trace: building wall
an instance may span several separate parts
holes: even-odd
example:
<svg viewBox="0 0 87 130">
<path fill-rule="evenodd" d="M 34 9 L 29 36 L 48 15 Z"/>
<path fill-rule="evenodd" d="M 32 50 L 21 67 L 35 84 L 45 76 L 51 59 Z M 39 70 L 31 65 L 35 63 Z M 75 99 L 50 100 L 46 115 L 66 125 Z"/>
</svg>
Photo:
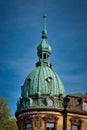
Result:
<svg viewBox="0 0 87 130">
<path fill-rule="evenodd" d="M 78 126 L 79 128 L 79 130 L 86 130 L 87 128 L 87 112 L 83 111 L 83 112 L 76 113 L 78 112 L 74 111 L 76 112 L 72 111 L 73 112 L 69 111 L 71 112 L 67 111 L 62 111 L 64 110 L 60 111 L 44 110 L 44 109 L 40 111 L 41 110 L 35 110 L 37 109 L 33 110 L 29 111 L 30 110 L 23 111 L 19 113 L 16 113 L 17 121 L 19 130 L 26 130 L 26 126 L 27 124 L 31 124 L 32 128 L 32 130 L 47 130 L 46 123 L 54 123 L 55 127 L 55 130 L 75 130 L 73 129 L 72 129 L 72 125 Z"/>
<path fill-rule="evenodd" d="M 46 123 L 54 123 L 55 127 L 56 130 L 63 130 L 63 116 L 62 112 L 47 111 L 38 111 L 34 113 L 34 110 L 31 115 L 30 113 L 32 112 L 25 111 L 25 112 L 17 114 L 16 118 L 17 116 L 17 118 L 19 129 L 20 130 L 26 130 L 26 124 L 30 124 L 28 123 L 32 124 L 32 126 L 33 130 L 46 130 Z"/>
<path fill-rule="evenodd" d="M 82 115 L 82 112 L 81 114 L 71 113 L 67 113 L 67 130 L 72 130 L 72 127 L 70 126 L 74 125 L 79 126 L 79 129 L 82 130 L 86 130 L 87 128 L 87 113 L 84 114 L 84 111 Z"/>
</svg>

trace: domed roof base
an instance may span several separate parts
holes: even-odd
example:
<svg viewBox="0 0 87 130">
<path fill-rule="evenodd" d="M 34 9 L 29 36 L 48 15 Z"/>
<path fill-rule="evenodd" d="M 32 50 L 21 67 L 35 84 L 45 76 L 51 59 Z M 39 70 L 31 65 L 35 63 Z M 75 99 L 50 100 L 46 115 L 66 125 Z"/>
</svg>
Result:
<svg viewBox="0 0 87 130">
<path fill-rule="evenodd" d="M 36 108 L 41 108 L 46 109 L 47 107 L 47 109 L 49 108 L 52 109 L 50 108 L 55 109 L 64 109 L 63 103 L 64 97 L 63 99 L 62 95 L 56 96 L 55 94 L 54 96 L 50 94 L 51 95 L 45 95 L 47 94 L 41 95 L 39 93 L 37 94 L 26 98 L 22 97 L 24 98 L 20 98 L 20 100 L 18 102 L 17 107 L 17 111 L 26 110 L 35 108 L 38 109 Z"/>
</svg>

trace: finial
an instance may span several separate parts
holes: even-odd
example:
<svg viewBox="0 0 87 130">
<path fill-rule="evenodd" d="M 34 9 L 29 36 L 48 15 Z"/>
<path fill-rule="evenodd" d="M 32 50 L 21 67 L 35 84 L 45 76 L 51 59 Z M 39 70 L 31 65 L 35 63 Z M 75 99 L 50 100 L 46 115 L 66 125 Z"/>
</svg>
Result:
<svg viewBox="0 0 87 130">
<path fill-rule="evenodd" d="M 43 29 L 42 34 L 42 38 L 47 38 L 47 34 L 46 25 L 46 15 L 44 15 L 43 18 Z"/>
<path fill-rule="evenodd" d="M 47 29 L 46 28 L 46 16 L 44 14 L 43 19 L 43 30 Z"/>
</svg>

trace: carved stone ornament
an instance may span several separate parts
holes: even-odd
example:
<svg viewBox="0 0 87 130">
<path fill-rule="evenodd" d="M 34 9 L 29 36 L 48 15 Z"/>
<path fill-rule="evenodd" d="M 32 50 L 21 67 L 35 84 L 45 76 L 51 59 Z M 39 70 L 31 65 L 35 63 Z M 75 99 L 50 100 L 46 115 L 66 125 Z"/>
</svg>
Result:
<svg viewBox="0 0 87 130">
<path fill-rule="evenodd" d="M 82 121 L 83 123 L 82 119 L 81 119 L 78 117 L 73 117 L 70 119 L 71 123 L 71 124 L 76 125 L 81 125 Z"/>
<path fill-rule="evenodd" d="M 34 119 L 34 127 L 37 127 L 35 128 L 40 129 L 42 126 L 42 117 L 40 116 L 35 116 Z"/>
<path fill-rule="evenodd" d="M 59 118 L 55 115 L 51 114 L 47 114 L 44 118 L 43 116 L 43 120 L 46 122 L 56 122 Z"/>
</svg>

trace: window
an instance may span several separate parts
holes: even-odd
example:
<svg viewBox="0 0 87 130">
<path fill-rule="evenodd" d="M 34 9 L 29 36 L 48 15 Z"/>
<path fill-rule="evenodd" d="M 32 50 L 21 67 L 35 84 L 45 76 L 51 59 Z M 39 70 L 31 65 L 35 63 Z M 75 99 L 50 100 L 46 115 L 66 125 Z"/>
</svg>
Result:
<svg viewBox="0 0 87 130">
<path fill-rule="evenodd" d="M 87 111 L 87 96 L 85 97 L 83 97 L 82 102 L 82 110 Z"/>
<path fill-rule="evenodd" d="M 46 77 L 46 80 L 49 84 L 52 80 L 52 77 L 48 77 L 47 79 Z"/>
<path fill-rule="evenodd" d="M 31 80 L 32 79 L 28 78 L 28 81 L 31 82 Z"/>
<path fill-rule="evenodd" d="M 83 102 L 82 106 L 82 110 L 83 110 L 87 111 L 87 103 L 85 102 Z"/>
<path fill-rule="evenodd" d="M 54 123 L 46 123 L 46 126 L 47 130 L 55 130 L 55 126 Z"/>
<path fill-rule="evenodd" d="M 78 117 L 74 117 L 70 119 L 71 123 L 71 130 L 81 130 L 82 124 L 82 120 Z"/>
<path fill-rule="evenodd" d="M 72 130 L 79 130 L 79 126 L 77 125 L 72 125 Z"/>
<path fill-rule="evenodd" d="M 31 124 L 26 124 L 26 130 L 32 130 L 32 128 Z"/>
<path fill-rule="evenodd" d="M 46 58 L 47 60 L 47 55 L 46 54 L 43 55 L 45 60 Z"/>
</svg>

